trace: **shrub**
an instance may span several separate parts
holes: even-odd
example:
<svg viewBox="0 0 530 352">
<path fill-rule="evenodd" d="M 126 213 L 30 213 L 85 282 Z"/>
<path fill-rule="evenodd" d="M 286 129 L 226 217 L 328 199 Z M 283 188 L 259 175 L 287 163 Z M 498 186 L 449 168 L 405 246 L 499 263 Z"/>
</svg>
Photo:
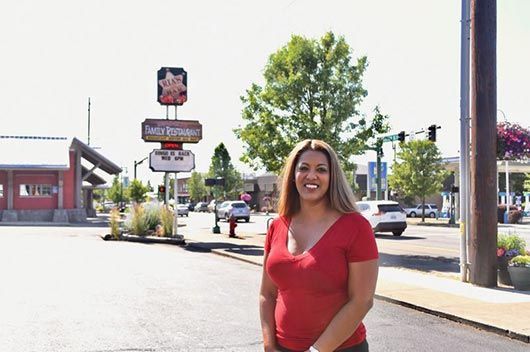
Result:
<svg viewBox="0 0 530 352">
<path fill-rule="evenodd" d="M 523 215 L 522 211 L 518 210 L 517 206 L 513 205 L 510 205 L 510 210 L 508 216 L 508 222 L 511 223 L 516 223 L 521 219 Z M 507 206 L 503 204 L 497 206 L 497 213 L 498 223 L 504 223 L 504 215 L 506 211 Z"/>
<path fill-rule="evenodd" d="M 510 224 L 514 224 L 519 222 L 522 219 L 523 215 L 523 211 L 519 210 L 510 210 L 508 216 L 508 221 Z"/>
<path fill-rule="evenodd" d="M 522 237 L 516 234 L 498 234 L 497 239 L 497 256 L 516 256 L 520 254 L 525 254 L 526 242 Z"/>
<path fill-rule="evenodd" d="M 162 206 L 160 209 L 160 218 L 161 224 L 163 228 L 165 237 L 166 236 L 170 236 L 172 235 L 173 227 L 174 213 L 170 208 L 166 206 Z"/>
<path fill-rule="evenodd" d="M 159 204 L 154 202 L 143 204 L 143 206 L 145 211 L 145 215 L 148 229 L 151 230 L 156 230 L 157 225 L 159 225 L 161 221 L 160 219 L 161 215 L 161 208 Z"/>
<path fill-rule="evenodd" d="M 119 239 L 120 235 L 120 231 L 119 224 L 120 216 L 119 212 L 117 208 L 112 208 L 111 212 L 110 213 L 110 232 L 113 238 L 115 239 Z"/>
<path fill-rule="evenodd" d="M 528 255 L 518 255 L 510 260 L 510 264 L 514 266 L 523 267 L 530 267 L 530 256 Z"/>
<path fill-rule="evenodd" d="M 131 211 L 131 217 L 127 224 L 129 230 L 132 234 L 136 235 L 143 236 L 147 234 L 148 226 L 145 209 L 139 204 L 134 204 Z"/>
</svg>

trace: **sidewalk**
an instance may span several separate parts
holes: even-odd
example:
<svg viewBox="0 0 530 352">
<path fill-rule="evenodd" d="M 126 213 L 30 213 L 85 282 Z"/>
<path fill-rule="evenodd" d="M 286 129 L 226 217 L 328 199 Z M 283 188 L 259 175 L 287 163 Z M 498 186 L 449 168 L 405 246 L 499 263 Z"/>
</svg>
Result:
<svg viewBox="0 0 530 352">
<path fill-rule="evenodd" d="M 376 298 L 399 304 L 432 314 L 507 336 L 530 343 L 530 291 L 518 291 L 507 288 L 482 288 L 447 277 L 410 270 L 391 267 L 380 267 Z M 239 238 L 229 238 L 222 226 L 220 230 L 226 234 L 213 234 L 210 229 L 205 229 L 199 233 L 188 233 L 184 227 L 182 232 L 188 245 L 197 248 L 257 265 L 262 265 L 265 235 L 261 234 L 238 232 Z"/>
</svg>

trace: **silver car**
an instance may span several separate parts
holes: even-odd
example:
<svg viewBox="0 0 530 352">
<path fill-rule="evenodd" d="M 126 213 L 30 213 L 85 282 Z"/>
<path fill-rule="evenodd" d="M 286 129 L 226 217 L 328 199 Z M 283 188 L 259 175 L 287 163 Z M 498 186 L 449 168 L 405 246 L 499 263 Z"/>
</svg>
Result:
<svg viewBox="0 0 530 352">
<path fill-rule="evenodd" d="M 242 219 L 249 223 L 250 217 L 250 209 L 248 205 L 243 201 L 226 201 L 217 207 L 217 217 L 220 219 L 224 218 L 227 222 L 232 214 L 236 220 Z"/>
<path fill-rule="evenodd" d="M 178 204 L 177 207 L 177 214 L 180 216 L 184 216 L 188 217 L 189 216 L 189 212 L 188 205 L 184 204 Z"/>
</svg>

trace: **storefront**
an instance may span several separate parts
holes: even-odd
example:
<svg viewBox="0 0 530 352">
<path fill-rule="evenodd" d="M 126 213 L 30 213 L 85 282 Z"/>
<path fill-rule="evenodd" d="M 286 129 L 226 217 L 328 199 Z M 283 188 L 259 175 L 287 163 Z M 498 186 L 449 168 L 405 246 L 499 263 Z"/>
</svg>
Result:
<svg viewBox="0 0 530 352">
<path fill-rule="evenodd" d="M 95 172 L 101 170 L 111 175 L 119 174 L 122 169 L 87 145 L 75 138 L 71 141 L 63 137 L 7 136 L 0 136 L 0 148 L 2 152 L 0 156 L 0 222 L 85 222 L 88 216 L 96 216 L 92 203 L 92 193 L 95 188 L 107 182 Z"/>
</svg>

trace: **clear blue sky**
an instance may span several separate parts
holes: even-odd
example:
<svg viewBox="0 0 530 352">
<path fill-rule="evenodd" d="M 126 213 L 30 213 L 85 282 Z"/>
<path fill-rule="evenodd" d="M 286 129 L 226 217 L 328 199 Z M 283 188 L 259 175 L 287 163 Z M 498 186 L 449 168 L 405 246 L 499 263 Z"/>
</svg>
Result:
<svg viewBox="0 0 530 352">
<path fill-rule="evenodd" d="M 456 0 L 360 0 L 338 1 L 294 0 L 154 1 L 144 2 L 122 1 L 4 1 L 0 15 L 0 43 L 2 51 L 0 70 L 0 118 L 2 134 L 68 136 L 87 141 L 87 99 L 92 98 L 91 145 L 101 147 L 100 152 L 132 173 L 133 161 L 145 157 L 158 144 L 142 142 L 140 124 L 145 118 L 165 118 L 165 109 L 156 102 L 157 87 L 156 72 L 162 66 L 184 67 L 188 73 L 188 102 L 177 111 L 180 119 L 198 119 L 203 125 L 203 141 L 186 147 L 196 154 L 196 171 L 207 171 L 214 148 L 221 142 L 225 143 L 236 166 L 243 171 L 251 170 L 238 161 L 243 147 L 231 131 L 242 123 L 240 97 L 253 82 L 261 84 L 263 70 L 269 55 L 288 42 L 292 34 L 319 37 L 329 30 L 344 36 L 354 51 L 353 56 L 367 55 L 369 63 L 364 82 L 369 94 L 360 110 L 368 115 L 376 104 L 383 113 L 390 115 L 393 132 L 418 130 L 434 123 L 443 127 L 438 132 L 438 144 L 445 156 L 457 156 L 459 145 L 460 19 L 461 2 Z M 510 121 L 530 125 L 528 92 L 530 52 L 530 1 L 522 0 L 498 1 L 498 106 Z M 151 173 L 145 161 L 138 169 L 139 178 L 157 183 L 163 175 Z M 356 159 L 362 163 L 375 158 L 372 152 Z M 391 159 L 391 149 L 386 149 L 387 158 Z"/>
</svg>

